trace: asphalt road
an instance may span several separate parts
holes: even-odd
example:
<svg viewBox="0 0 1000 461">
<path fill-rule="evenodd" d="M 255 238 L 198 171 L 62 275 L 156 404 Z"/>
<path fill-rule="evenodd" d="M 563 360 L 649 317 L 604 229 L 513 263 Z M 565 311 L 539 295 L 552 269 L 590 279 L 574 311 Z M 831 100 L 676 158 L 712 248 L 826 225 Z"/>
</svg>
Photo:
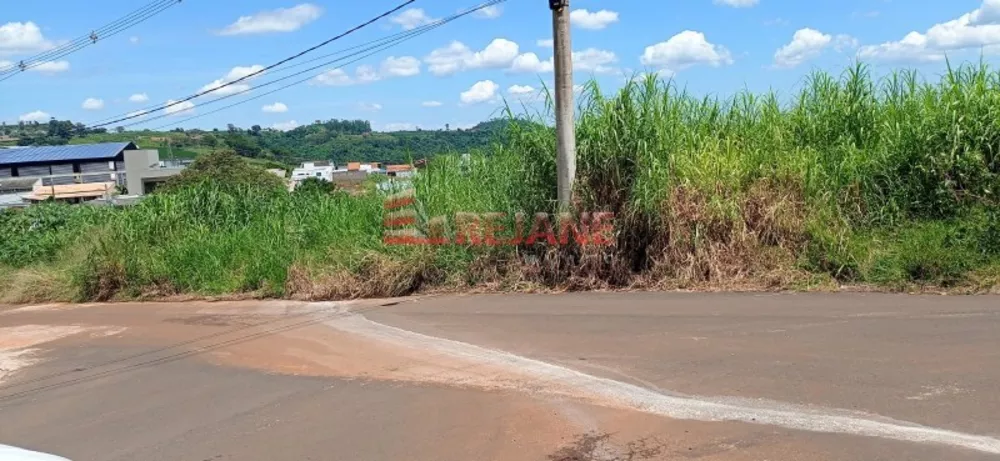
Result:
<svg viewBox="0 0 1000 461">
<path fill-rule="evenodd" d="M 1000 298 L 846 294 L 591 294 L 440 297 L 344 303 L 253 302 L 19 306 L 0 307 L 0 443 L 53 454 L 76 461 L 101 460 L 557 460 L 973 460 L 1000 459 Z"/>
</svg>

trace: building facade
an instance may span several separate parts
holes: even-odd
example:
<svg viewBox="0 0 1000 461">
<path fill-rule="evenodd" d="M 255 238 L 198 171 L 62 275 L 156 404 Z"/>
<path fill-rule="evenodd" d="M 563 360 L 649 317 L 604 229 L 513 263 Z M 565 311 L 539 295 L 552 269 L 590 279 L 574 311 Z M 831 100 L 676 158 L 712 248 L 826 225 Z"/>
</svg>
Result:
<svg viewBox="0 0 1000 461">
<path fill-rule="evenodd" d="M 139 150 L 134 143 L 106 143 L 100 144 L 32 147 L 0 149 L 0 191 L 5 190 L 3 183 L 17 184 L 22 191 L 7 194 L 2 203 L 16 203 L 18 196 L 24 204 L 51 199 L 79 202 L 120 195 L 142 196 L 151 191 L 159 183 L 180 172 L 182 168 L 161 166 L 158 150 Z M 30 192 L 23 190 L 28 183 L 32 184 Z"/>
</svg>

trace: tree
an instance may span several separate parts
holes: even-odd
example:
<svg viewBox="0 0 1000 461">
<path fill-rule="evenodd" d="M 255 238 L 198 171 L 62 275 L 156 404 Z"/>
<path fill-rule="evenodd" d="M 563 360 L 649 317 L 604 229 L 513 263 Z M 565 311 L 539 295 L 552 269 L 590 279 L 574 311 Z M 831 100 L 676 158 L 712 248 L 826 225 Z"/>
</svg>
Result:
<svg viewBox="0 0 1000 461">
<path fill-rule="evenodd" d="M 260 136 L 261 129 L 260 125 L 253 125 L 251 128 L 251 132 L 253 136 Z"/>
<path fill-rule="evenodd" d="M 171 178 L 163 187 L 159 188 L 157 192 L 170 192 L 189 187 L 194 187 L 205 184 L 210 184 L 226 190 L 234 191 L 240 189 L 252 188 L 268 192 L 279 192 L 285 190 L 285 181 L 262 168 L 252 165 L 231 150 L 221 150 L 201 156 L 193 163 L 178 175 Z"/>
<path fill-rule="evenodd" d="M 125 128 L 121 126 L 119 126 L 115 128 L 116 133 L 121 134 L 125 132 Z"/>
</svg>

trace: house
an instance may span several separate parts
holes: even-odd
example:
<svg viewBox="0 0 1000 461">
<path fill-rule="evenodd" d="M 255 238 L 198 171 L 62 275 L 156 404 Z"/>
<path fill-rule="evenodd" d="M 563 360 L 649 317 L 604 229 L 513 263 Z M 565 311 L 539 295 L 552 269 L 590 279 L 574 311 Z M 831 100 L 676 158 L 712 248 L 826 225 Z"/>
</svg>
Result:
<svg viewBox="0 0 1000 461">
<path fill-rule="evenodd" d="M 382 164 L 375 162 L 369 163 L 353 162 L 349 162 L 347 165 L 346 171 L 361 171 L 369 173 L 384 173 Z"/>
<path fill-rule="evenodd" d="M 303 163 L 297 168 L 292 171 L 291 179 L 292 187 L 295 187 L 303 181 L 309 178 L 316 178 L 330 182 L 333 182 L 333 174 L 336 169 L 333 163 L 326 161 L 315 161 L 313 162 L 307 162 Z"/>
<path fill-rule="evenodd" d="M 400 164 L 402 165 L 389 165 L 386 169 L 387 174 L 389 177 L 400 178 L 409 178 L 413 176 L 416 170 L 413 165 Z"/>
<path fill-rule="evenodd" d="M 182 167 L 161 166 L 158 150 L 141 150 L 133 142 L 96 144 L 30 147 L 0 150 L 0 185 L 6 180 L 19 179 L 22 186 L 30 180 L 33 186 L 31 192 L 21 196 L 26 200 L 33 201 L 52 199 L 78 202 L 104 198 L 124 192 L 130 195 L 140 196 L 149 193 L 158 185 L 181 171 Z"/>
</svg>

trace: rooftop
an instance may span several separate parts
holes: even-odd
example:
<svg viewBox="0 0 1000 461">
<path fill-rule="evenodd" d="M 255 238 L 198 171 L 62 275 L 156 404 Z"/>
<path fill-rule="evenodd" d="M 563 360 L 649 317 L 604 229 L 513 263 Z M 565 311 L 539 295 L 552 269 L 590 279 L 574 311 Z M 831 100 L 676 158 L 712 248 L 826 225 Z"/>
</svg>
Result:
<svg viewBox="0 0 1000 461">
<path fill-rule="evenodd" d="M 124 150 L 132 150 L 137 149 L 136 144 L 129 142 L 113 143 L 53 146 L 45 146 L 0 150 L 0 166 L 12 164 L 37 163 L 68 161 L 109 159 L 115 157 Z"/>
</svg>

